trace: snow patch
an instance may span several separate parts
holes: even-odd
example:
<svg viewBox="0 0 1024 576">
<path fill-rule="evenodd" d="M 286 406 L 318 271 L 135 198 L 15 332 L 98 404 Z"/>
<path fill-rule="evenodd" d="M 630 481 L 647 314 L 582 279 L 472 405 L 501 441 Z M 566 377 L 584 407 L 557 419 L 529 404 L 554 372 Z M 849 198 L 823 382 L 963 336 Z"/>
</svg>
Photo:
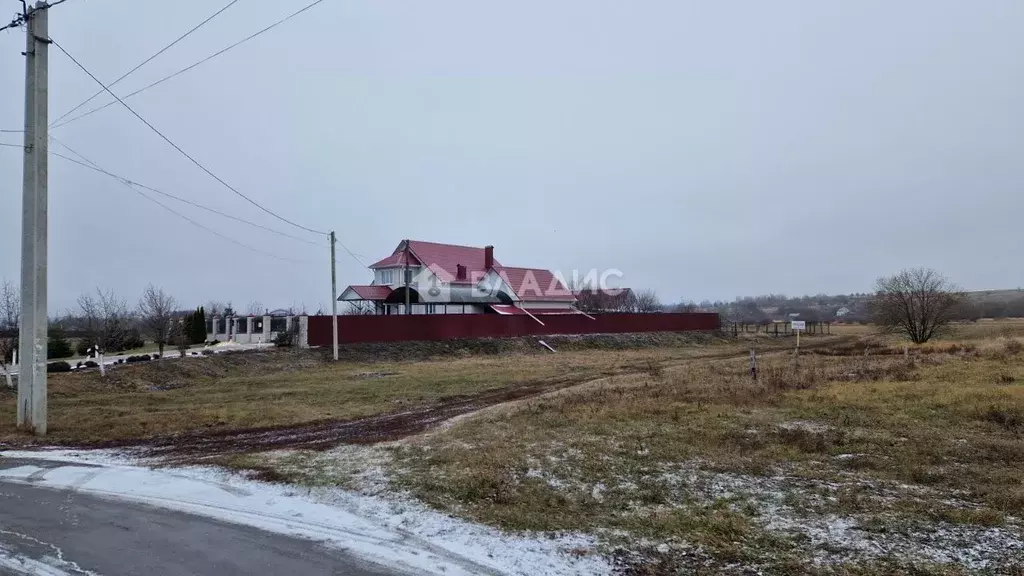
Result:
<svg viewBox="0 0 1024 576">
<path fill-rule="evenodd" d="M 0 471 L 0 481 L 28 482 L 30 475 L 34 485 L 85 492 L 167 508 L 260 528 L 268 531 L 321 541 L 386 566 L 432 574 L 592 575 L 610 573 L 610 566 L 596 551 L 595 537 L 581 534 L 516 536 L 436 512 L 413 500 L 389 493 L 385 496 L 370 495 L 334 488 L 304 489 L 249 480 L 237 474 L 206 467 L 148 469 L 127 464 L 132 459 L 109 451 L 53 451 L 45 452 L 3 452 L 2 457 L 23 459 L 38 458 L 69 463 L 65 467 L 31 463 Z M 372 481 L 379 474 L 369 465 L 361 478 Z"/>
</svg>

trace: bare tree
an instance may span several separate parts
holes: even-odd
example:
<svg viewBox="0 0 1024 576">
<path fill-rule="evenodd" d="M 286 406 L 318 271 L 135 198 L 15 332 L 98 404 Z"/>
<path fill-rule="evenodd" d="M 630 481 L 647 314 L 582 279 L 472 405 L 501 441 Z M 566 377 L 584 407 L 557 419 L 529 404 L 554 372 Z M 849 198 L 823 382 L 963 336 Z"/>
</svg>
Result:
<svg viewBox="0 0 1024 576">
<path fill-rule="evenodd" d="M 873 320 L 887 330 L 904 333 L 915 343 L 926 342 L 948 325 L 954 313 L 965 297 L 962 291 L 939 272 L 925 268 L 904 269 L 894 276 L 880 278 L 876 284 L 876 294 L 871 304 Z"/>
<path fill-rule="evenodd" d="M 221 316 L 226 308 L 225 304 L 221 301 L 212 300 L 207 302 L 204 308 L 207 316 L 209 318 L 216 316 Z"/>
<path fill-rule="evenodd" d="M 693 302 L 682 301 L 674 306 L 673 305 L 672 311 L 678 313 L 691 313 L 696 312 L 698 308 L 697 304 Z"/>
<path fill-rule="evenodd" d="M 266 311 L 266 309 L 260 301 L 254 301 L 249 304 L 247 308 L 247 316 L 262 316 Z"/>
<path fill-rule="evenodd" d="M 176 321 L 173 317 L 177 304 L 176 300 L 161 289 L 149 284 L 144 291 L 137 308 L 143 331 L 158 347 L 160 357 L 164 356 L 164 347 L 170 340 L 169 336 L 172 329 L 172 322 Z"/>
<path fill-rule="evenodd" d="M 8 364 L 13 360 L 14 354 L 18 346 L 18 334 L 21 310 L 20 295 L 18 291 L 12 283 L 5 281 L 0 286 L 0 369 L 4 372 L 8 387 L 14 387 Z"/>
<path fill-rule="evenodd" d="M 375 315 L 377 312 L 375 303 L 371 301 L 360 300 L 347 302 L 347 308 L 343 311 L 342 315 L 354 315 L 358 316 Z"/>
<path fill-rule="evenodd" d="M 171 325 L 168 337 L 169 342 L 175 346 L 179 352 L 181 358 L 186 358 L 190 343 L 189 335 L 185 328 L 184 318 L 176 318 L 171 320 Z"/>
<path fill-rule="evenodd" d="M 90 344 L 98 346 L 105 351 L 119 351 L 123 349 L 127 341 L 132 339 L 132 323 L 133 319 L 126 301 L 116 296 L 112 290 L 105 291 L 97 288 L 95 297 L 89 294 L 84 294 L 79 297 L 78 302 L 87 335 Z"/>
<path fill-rule="evenodd" d="M 630 312 L 645 313 L 651 313 L 661 311 L 663 307 L 654 290 L 650 289 L 641 290 L 632 293 L 627 304 Z"/>
</svg>

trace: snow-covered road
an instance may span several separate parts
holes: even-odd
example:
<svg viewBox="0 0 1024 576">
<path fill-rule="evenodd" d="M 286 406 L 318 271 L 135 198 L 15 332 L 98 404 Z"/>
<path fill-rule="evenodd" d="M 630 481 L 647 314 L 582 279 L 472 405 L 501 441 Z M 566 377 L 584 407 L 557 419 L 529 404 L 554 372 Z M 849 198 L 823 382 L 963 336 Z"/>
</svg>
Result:
<svg viewBox="0 0 1024 576">
<path fill-rule="evenodd" d="M 49 565 L 56 571 L 27 573 L 81 574 L 158 573 L 133 570 L 113 571 L 104 558 L 116 558 L 125 543 L 114 539 L 104 551 L 103 543 L 88 539 L 89 547 L 83 550 L 73 531 L 64 535 L 65 547 L 53 542 L 53 534 L 43 537 L 14 525 L 12 502 L 24 504 L 27 492 L 50 494 L 45 506 L 31 505 L 44 516 L 34 528 L 53 530 L 73 520 L 68 511 L 77 500 L 86 497 L 115 506 L 157 507 L 169 511 L 164 519 L 159 511 L 147 513 L 152 521 L 176 524 L 181 518 L 202 517 L 201 521 L 255 529 L 256 539 L 267 538 L 285 550 L 274 559 L 283 562 L 304 544 L 319 543 L 315 551 L 298 555 L 308 561 L 308 555 L 334 569 L 324 573 L 367 574 L 518 574 L 534 576 L 545 574 L 598 574 L 608 572 L 604 561 L 597 557 L 581 558 L 565 553 L 567 547 L 588 546 L 584 541 L 504 535 L 494 529 L 478 526 L 402 502 L 393 502 L 342 491 L 325 494 L 291 486 L 252 481 L 217 469 L 196 467 L 152 469 L 135 465 L 111 453 L 63 451 L 23 452 L 0 452 L 0 574 L 19 558 Z M 191 555 L 188 573 L 226 574 L 232 571 L 219 568 L 215 558 L 200 558 L 206 548 L 178 541 L 176 535 L 165 543 L 141 543 L 169 551 Z M 28 542 L 25 536 L 63 549 L 62 556 L 47 552 L 48 546 L 38 547 L 36 557 L 17 552 L 11 545 Z M 306 564 L 295 564 L 294 574 L 322 573 Z M 210 566 L 209 572 L 194 572 L 196 565 Z M 97 505 L 87 502 L 79 507 L 94 511 Z M 247 553 L 244 546 L 235 552 L 243 558 Z M 67 562 L 73 562 L 82 570 L 73 569 Z M 210 526 L 210 534 L 223 532 Z M 77 557 L 67 550 L 81 550 Z M 133 535 L 139 531 L 128 525 Z"/>
</svg>

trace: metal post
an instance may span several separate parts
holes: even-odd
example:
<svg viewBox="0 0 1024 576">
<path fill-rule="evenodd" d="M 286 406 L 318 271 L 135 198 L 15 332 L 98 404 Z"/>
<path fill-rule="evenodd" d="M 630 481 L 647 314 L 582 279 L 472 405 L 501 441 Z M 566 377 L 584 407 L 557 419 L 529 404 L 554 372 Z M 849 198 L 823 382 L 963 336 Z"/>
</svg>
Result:
<svg viewBox="0 0 1024 576">
<path fill-rule="evenodd" d="M 403 281 L 405 289 L 405 315 L 411 314 L 410 298 L 409 257 L 409 240 L 405 239 L 403 277 Z"/>
<path fill-rule="evenodd" d="M 333 357 L 336 362 L 339 358 L 338 333 L 337 300 L 336 263 L 335 253 L 336 249 L 336 236 L 334 231 L 330 231 L 330 238 L 331 275 L 332 291 L 332 331 Z"/>
<path fill-rule="evenodd" d="M 18 426 L 40 436 L 45 435 L 47 426 L 47 168 L 48 80 L 47 76 L 48 56 L 48 29 L 46 3 L 39 2 L 27 13 L 25 130 L 24 137 L 21 297 L 23 311 L 19 337 L 21 366 L 19 372 L 18 401 Z"/>
</svg>

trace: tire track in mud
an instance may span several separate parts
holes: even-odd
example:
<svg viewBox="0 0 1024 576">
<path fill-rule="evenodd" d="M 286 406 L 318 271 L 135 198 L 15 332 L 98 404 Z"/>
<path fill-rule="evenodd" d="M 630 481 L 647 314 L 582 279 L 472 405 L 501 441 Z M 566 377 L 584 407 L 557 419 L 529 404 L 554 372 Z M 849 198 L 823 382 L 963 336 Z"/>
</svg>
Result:
<svg viewBox="0 0 1024 576">
<path fill-rule="evenodd" d="M 342 444 L 373 444 L 396 440 L 420 434 L 448 420 L 497 405 L 535 397 L 600 379 L 643 372 L 645 368 L 637 363 L 614 369 L 515 384 L 469 396 L 449 397 L 440 402 L 406 411 L 382 414 L 354 420 L 332 420 L 300 425 L 189 433 L 143 440 L 105 442 L 88 446 L 94 448 L 137 448 L 147 456 L 171 458 L 189 458 L 227 455 L 293 448 L 312 450 L 326 450 Z M 719 360 L 746 357 L 747 351 L 731 351 L 697 356 L 681 360 L 659 363 L 664 366 L 677 366 L 696 361 Z M 809 349 L 838 345 L 836 340 L 805 347 Z M 773 347 L 763 351 L 767 353 L 781 352 L 786 349 Z"/>
<path fill-rule="evenodd" d="M 100 447 L 132 447 L 142 449 L 149 457 L 190 457 L 247 453 L 289 448 L 324 450 L 343 444 L 372 444 L 400 439 L 421 433 L 447 420 L 491 406 L 532 397 L 610 375 L 598 373 L 572 377 L 565 377 L 509 386 L 471 396 L 450 397 L 439 403 L 401 412 L 383 414 L 355 420 L 318 422 L 306 425 L 188 434 L 127 443 L 116 446 L 109 444 Z"/>
</svg>

